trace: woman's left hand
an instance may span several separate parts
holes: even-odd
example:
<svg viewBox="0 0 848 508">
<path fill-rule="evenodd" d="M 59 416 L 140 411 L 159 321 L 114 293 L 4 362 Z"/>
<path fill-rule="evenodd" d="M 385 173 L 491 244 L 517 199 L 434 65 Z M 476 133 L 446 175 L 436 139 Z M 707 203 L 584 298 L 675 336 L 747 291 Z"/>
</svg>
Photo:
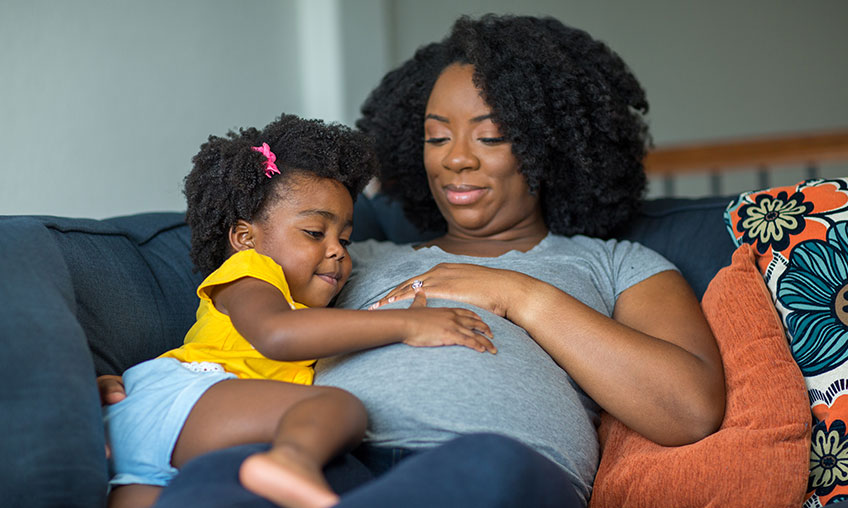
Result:
<svg viewBox="0 0 848 508">
<path fill-rule="evenodd" d="M 521 293 L 529 290 L 529 282 L 535 280 L 516 271 L 491 268 L 471 264 L 451 263 L 440 263 L 428 271 L 404 281 L 380 300 L 369 308 L 374 309 L 395 301 L 414 298 L 416 289 L 412 286 L 420 281 L 420 287 L 426 290 L 428 298 L 442 298 L 471 304 L 500 316 L 507 317 L 510 310 L 510 302 L 520 301 Z"/>
</svg>

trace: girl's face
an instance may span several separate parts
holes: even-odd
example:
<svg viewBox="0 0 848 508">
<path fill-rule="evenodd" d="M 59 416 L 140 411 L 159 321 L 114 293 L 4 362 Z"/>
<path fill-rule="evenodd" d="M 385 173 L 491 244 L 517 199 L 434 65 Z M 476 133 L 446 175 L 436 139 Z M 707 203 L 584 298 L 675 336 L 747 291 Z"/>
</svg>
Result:
<svg viewBox="0 0 848 508">
<path fill-rule="evenodd" d="M 511 143 L 506 141 L 499 127 L 491 118 L 491 109 L 484 101 L 472 80 L 474 68 L 470 65 L 452 64 L 444 69 L 432 89 L 426 108 L 424 127 L 425 134 L 424 163 L 431 192 L 440 211 L 448 223 L 448 232 L 476 237 L 496 235 L 524 225 L 537 225 L 537 221 L 544 222 L 538 197 L 531 194 L 524 177 L 518 170 L 518 160 L 513 156 Z"/>
<path fill-rule="evenodd" d="M 255 224 L 254 245 L 257 252 L 269 256 L 282 267 L 294 300 L 310 307 L 322 307 L 327 305 L 338 293 L 349 277 L 352 267 L 351 259 L 347 252 L 353 225 L 353 201 L 347 189 L 339 181 L 302 174 L 290 175 L 285 183 L 285 198 L 279 199 L 271 205 L 264 218 Z"/>
</svg>

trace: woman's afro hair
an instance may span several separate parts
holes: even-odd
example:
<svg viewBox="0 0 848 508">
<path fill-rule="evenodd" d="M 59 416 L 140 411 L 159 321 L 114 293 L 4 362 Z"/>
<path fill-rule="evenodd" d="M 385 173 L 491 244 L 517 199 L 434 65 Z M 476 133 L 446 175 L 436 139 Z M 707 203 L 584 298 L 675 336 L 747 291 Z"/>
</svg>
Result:
<svg viewBox="0 0 848 508">
<path fill-rule="evenodd" d="M 270 204 L 285 197 L 287 182 L 293 174 L 304 174 L 336 180 L 344 185 L 354 199 L 377 172 L 378 164 L 372 140 L 364 134 L 338 124 L 326 124 L 319 120 L 306 120 L 293 115 L 283 115 L 263 129 L 246 128 L 228 132 L 225 137 L 210 136 L 193 158 L 193 168 L 186 178 L 184 191 L 187 201 L 186 219 L 191 231 L 191 257 L 196 269 L 205 276 L 219 267 L 229 254 L 229 231 L 240 220 L 251 222 L 263 219 Z M 265 173 L 265 156 L 251 148 L 267 143 L 276 157 L 276 165 L 281 173 L 268 178 Z"/>
<path fill-rule="evenodd" d="M 405 215 L 421 230 L 444 230 L 446 224 L 430 194 L 423 164 L 423 129 L 426 104 L 434 84 L 443 69 L 453 63 L 474 65 L 474 81 L 508 141 L 532 192 L 539 194 L 547 226 L 552 232 L 565 235 L 582 234 L 600 237 L 615 235 L 631 219 L 641 203 L 646 183 L 642 161 L 651 140 L 643 116 L 649 110 L 645 93 L 627 65 L 605 45 L 583 31 L 566 26 L 554 18 L 499 16 L 489 14 L 477 20 L 461 16 L 444 40 L 421 47 L 410 60 L 387 74 L 363 104 L 357 127 L 374 138 L 381 165 L 381 182 L 384 193 L 403 204 Z"/>
</svg>

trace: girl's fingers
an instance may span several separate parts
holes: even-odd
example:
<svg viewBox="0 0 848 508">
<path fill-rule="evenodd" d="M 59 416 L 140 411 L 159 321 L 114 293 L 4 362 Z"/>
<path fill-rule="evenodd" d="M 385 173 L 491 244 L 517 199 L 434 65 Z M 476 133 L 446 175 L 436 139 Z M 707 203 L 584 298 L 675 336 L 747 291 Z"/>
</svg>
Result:
<svg viewBox="0 0 848 508">
<path fill-rule="evenodd" d="M 489 339 L 492 339 L 493 337 L 491 330 L 486 323 L 478 319 L 472 318 L 461 318 L 461 325 L 466 329 L 473 332 L 484 336 Z"/>
<path fill-rule="evenodd" d="M 415 308 L 426 307 L 427 301 L 425 293 L 423 290 L 416 290 L 414 299 L 411 305 L 410 303 L 410 308 Z"/>
<path fill-rule="evenodd" d="M 481 345 L 484 350 L 490 353 L 495 354 L 497 353 L 497 349 L 493 342 L 486 337 L 480 333 L 471 330 L 471 339 Z"/>
</svg>

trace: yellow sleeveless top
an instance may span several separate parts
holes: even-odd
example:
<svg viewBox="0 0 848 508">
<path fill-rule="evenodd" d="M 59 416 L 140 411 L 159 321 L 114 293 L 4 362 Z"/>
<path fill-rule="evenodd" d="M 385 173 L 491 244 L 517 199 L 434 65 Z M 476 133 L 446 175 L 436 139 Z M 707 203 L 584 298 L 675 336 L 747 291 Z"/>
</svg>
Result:
<svg viewBox="0 0 848 508">
<path fill-rule="evenodd" d="M 215 308 L 209 295 L 215 286 L 229 283 L 244 277 L 252 277 L 266 282 L 277 288 L 293 310 L 307 307 L 293 300 L 282 268 L 270 258 L 250 249 L 235 253 L 201 283 L 197 290 L 200 301 L 196 315 L 196 322 L 186 335 L 183 346 L 165 353 L 160 357 L 171 357 L 183 362 L 213 362 L 219 364 L 228 372 L 245 379 L 271 379 L 301 384 L 312 384 L 314 360 L 290 362 L 271 360 L 261 355 L 234 327 L 229 317 Z"/>
</svg>

